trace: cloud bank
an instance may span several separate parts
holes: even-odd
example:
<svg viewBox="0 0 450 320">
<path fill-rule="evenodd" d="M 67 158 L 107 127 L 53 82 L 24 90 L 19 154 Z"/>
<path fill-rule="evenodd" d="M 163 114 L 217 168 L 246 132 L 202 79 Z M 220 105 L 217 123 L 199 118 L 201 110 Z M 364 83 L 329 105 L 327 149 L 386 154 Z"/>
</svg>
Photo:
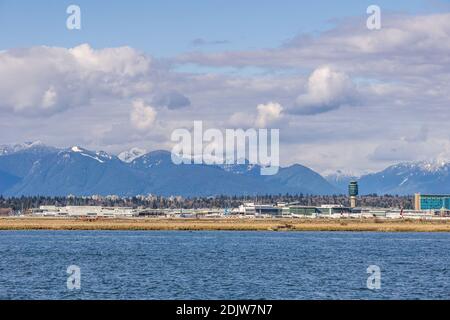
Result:
<svg viewBox="0 0 450 320">
<path fill-rule="evenodd" d="M 49 115 L 88 103 L 92 100 L 106 96 L 113 96 L 119 98 L 128 97 L 152 91 L 152 85 L 147 76 L 151 67 L 151 59 L 135 50 L 129 47 L 111 48 L 96 50 L 85 44 L 70 49 L 51 47 L 35 47 L 27 49 L 15 49 L 0 52 L 0 108 L 26 115 Z"/>
</svg>

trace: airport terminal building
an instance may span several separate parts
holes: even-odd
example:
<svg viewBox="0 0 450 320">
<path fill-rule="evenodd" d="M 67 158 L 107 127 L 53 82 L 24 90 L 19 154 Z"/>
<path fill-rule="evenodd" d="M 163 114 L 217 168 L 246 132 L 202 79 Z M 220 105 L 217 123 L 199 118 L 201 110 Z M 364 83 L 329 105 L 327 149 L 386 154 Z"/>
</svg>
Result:
<svg viewBox="0 0 450 320">
<path fill-rule="evenodd" d="M 415 210 L 419 211 L 422 210 L 439 210 L 443 209 L 450 210 L 450 195 L 436 195 L 424 194 L 416 193 L 415 196 L 414 202 Z"/>
</svg>

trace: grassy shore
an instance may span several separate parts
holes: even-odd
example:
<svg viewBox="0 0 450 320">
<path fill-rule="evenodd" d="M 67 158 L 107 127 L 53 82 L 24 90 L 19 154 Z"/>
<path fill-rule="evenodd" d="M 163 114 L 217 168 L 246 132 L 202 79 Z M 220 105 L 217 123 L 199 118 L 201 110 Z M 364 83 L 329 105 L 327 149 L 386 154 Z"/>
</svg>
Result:
<svg viewBox="0 0 450 320">
<path fill-rule="evenodd" d="M 150 218 L 118 219 L 84 219 L 32 217 L 22 217 L 20 218 L 0 218 L 0 230 L 223 230 L 246 231 L 366 231 L 389 232 L 450 232 L 450 221 L 391 220 L 363 219 L 249 219 L 236 218 L 203 219 L 172 219 Z"/>
</svg>

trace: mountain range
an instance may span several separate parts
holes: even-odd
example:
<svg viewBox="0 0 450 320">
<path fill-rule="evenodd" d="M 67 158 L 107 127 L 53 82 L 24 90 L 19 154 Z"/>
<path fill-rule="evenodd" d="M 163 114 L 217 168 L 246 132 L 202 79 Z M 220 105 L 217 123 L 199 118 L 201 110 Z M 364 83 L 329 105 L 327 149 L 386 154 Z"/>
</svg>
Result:
<svg viewBox="0 0 450 320">
<path fill-rule="evenodd" d="M 360 189 L 366 193 L 389 194 L 394 194 L 405 195 L 417 193 L 432 194 L 450 194 L 450 162 L 433 160 L 431 161 L 406 162 L 393 165 L 380 172 L 366 175 L 359 178 Z"/>
<path fill-rule="evenodd" d="M 433 161 L 402 163 L 391 166 L 382 171 L 361 176 L 347 175 L 340 172 L 325 177 L 304 166 L 297 164 L 282 168 L 273 176 L 260 176 L 260 166 L 247 163 L 238 165 L 173 164 L 169 151 L 155 151 L 147 153 L 143 150 L 135 148 L 115 156 L 101 151 L 92 151 L 76 146 L 65 149 L 56 148 L 37 142 L 14 145 L 0 146 L 0 194 L 5 196 L 38 195 L 48 196 L 85 195 L 111 195 L 130 196 L 140 194 L 195 196 L 233 195 L 292 194 L 301 194 L 326 195 L 347 193 L 347 184 L 354 179 L 359 182 L 360 194 L 389 194 L 408 195 L 416 192 L 429 193 L 450 193 L 450 163 Z"/>
<path fill-rule="evenodd" d="M 253 195 L 286 193 L 297 194 L 330 194 L 339 193 L 338 189 L 325 180 L 321 175 L 304 166 L 296 165 L 280 169 L 276 176 L 260 176 L 260 166 L 247 163 L 240 165 L 223 165 L 185 164 L 177 165 L 172 162 L 170 151 L 155 151 L 148 153 L 136 148 L 117 156 L 102 152 L 91 151 L 77 146 L 65 149 L 53 148 L 37 142 L 11 146 L 0 146 L 0 194 L 7 196 L 36 195 L 51 196 L 80 195 L 112 195 L 129 196 L 143 194 L 194 196 L 235 195 Z"/>
</svg>

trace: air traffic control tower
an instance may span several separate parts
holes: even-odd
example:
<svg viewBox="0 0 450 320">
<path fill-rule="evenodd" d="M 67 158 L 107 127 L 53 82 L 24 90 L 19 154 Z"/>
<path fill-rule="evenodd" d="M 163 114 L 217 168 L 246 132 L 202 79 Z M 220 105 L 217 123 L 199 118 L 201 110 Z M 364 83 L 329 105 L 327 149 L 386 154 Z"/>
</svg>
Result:
<svg viewBox="0 0 450 320">
<path fill-rule="evenodd" d="M 351 181 L 349 184 L 348 188 L 350 200 L 350 206 L 351 208 L 355 208 L 356 206 L 356 198 L 358 194 L 358 183 L 355 181 Z"/>
</svg>

